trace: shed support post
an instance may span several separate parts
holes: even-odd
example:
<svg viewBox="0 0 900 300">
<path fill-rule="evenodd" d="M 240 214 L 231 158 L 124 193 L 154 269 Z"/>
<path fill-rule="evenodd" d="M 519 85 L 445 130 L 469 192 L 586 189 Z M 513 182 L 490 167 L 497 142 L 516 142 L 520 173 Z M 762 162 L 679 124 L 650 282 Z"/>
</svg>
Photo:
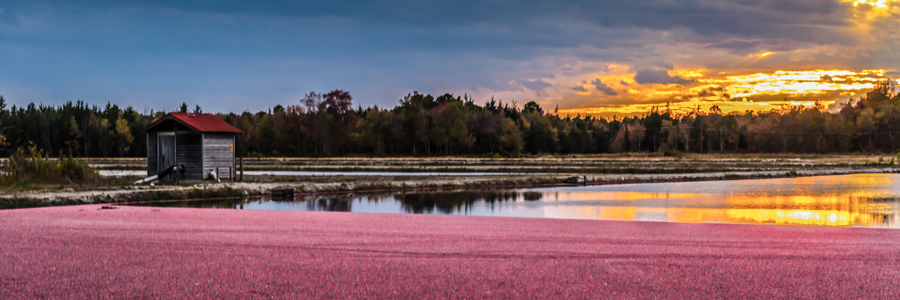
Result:
<svg viewBox="0 0 900 300">
<path fill-rule="evenodd" d="M 243 182 L 244 168 L 243 157 L 240 157 L 240 182 Z"/>
</svg>

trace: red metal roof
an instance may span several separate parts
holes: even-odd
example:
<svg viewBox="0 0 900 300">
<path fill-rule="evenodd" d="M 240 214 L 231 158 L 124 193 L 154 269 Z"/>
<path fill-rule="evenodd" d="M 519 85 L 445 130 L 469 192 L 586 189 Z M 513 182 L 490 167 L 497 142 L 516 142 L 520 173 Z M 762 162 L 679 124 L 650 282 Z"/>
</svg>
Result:
<svg viewBox="0 0 900 300">
<path fill-rule="evenodd" d="M 216 117 L 215 115 L 207 113 L 180 113 L 172 112 L 147 126 L 143 131 L 148 131 L 157 125 L 167 120 L 173 120 L 197 132 L 204 132 L 233 133 L 243 133 L 242 131 Z"/>
</svg>

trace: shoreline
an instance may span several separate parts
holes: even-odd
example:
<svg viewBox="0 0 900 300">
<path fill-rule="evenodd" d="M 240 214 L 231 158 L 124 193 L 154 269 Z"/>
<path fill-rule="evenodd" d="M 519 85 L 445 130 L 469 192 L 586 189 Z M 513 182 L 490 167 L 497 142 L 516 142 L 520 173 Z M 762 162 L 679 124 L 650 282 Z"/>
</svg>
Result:
<svg viewBox="0 0 900 300">
<path fill-rule="evenodd" d="M 593 186 L 623 184 L 739 180 L 796 177 L 819 176 L 877 173 L 898 173 L 900 169 L 890 168 L 845 168 L 847 169 L 782 171 L 746 171 L 666 174 L 593 174 L 581 173 L 542 175 L 500 176 L 402 176 L 323 176 L 293 177 L 294 182 L 242 182 L 202 183 L 186 185 L 127 186 L 94 188 L 81 190 L 66 189 L 30 191 L 0 195 L 0 208 L 21 208 L 67 205 L 133 202 L 140 201 L 195 199 L 222 197 L 238 198 L 270 195 L 272 190 L 292 188 L 297 195 L 322 195 L 344 193 L 389 192 L 462 189 L 504 189 L 573 186 Z M 565 183 L 566 178 L 579 177 L 588 179 L 586 183 Z"/>
</svg>

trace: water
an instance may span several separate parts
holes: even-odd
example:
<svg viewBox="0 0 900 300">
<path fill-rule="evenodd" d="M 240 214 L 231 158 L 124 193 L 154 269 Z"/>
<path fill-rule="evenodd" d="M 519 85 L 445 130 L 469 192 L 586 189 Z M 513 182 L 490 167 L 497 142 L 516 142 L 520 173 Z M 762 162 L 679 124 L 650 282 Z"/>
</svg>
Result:
<svg viewBox="0 0 900 300">
<path fill-rule="evenodd" d="M 523 175 L 543 175 L 548 173 L 501 172 L 379 172 L 349 171 L 244 171 L 244 174 L 250 176 L 351 176 L 494 176 Z M 147 170 L 99 170 L 98 172 L 101 176 L 110 177 L 137 176 L 147 176 Z"/>
<path fill-rule="evenodd" d="M 401 213 L 580 219 L 678 222 L 689 223 L 724 223 L 872 227 L 900 228 L 900 174 L 857 174 L 852 175 L 729 181 L 614 185 L 606 186 L 566 187 L 478 191 L 455 191 L 401 192 L 370 194 L 352 194 L 298 197 L 294 201 L 256 200 L 201 201 L 152 204 L 156 206 L 210 207 L 244 209 L 365 212 L 372 213 Z"/>
</svg>

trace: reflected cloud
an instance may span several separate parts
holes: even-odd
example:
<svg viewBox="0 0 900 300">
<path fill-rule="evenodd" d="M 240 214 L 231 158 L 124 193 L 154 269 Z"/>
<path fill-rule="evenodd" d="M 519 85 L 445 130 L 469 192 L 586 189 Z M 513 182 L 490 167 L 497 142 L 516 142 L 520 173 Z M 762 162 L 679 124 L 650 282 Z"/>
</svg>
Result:
<svg viewBox="0 0 900 300">
<path fill-rule="evenodd" d="M 805 177 L 791 179 L 787 184 L 795 189 L 788 192 L 763 190 L 753 193 L 735 191 L 727 194 L 663 193 L 601 191 L 567 192 L 562 199 L 571 200 L 570 205 L 547 206 L 544 211 L 551 217 L 585 219 L 632 221 L 650 221 L 696 223 L 723 223 L 822 226 L 849 226 L 880 227 L 897 225 L 900 206 L 900 199 L 892 190 L 898 176 L 851 175 L 845 176 Z M 763 181 L 734 182 L 752 189 L 759 186 Z M 843 192 L 821 191 L 822 187 L 837 187 Z M 588 202 L 595 205 L 582 205 L 577 203 L 591 200 L 598 202 Z M 652 199 L 665 201 L 645 202 Z"/>
<path fill-rule="evenodd" d="M 693 223 L 719 223 L 820 226 L 848 226 L 881 227 L 897 223 L 897 215 L 892 212 L 868 211 L 864 205 L 852 207 L 863 210 L 801 210 L 766 208 L 746 209 L 688 208 L 637 207 L 633 206 L 549 207 L 546 212 L 550 217 L 557 218 L 588 219 L 627 221 L 647 221 Z"/>
<path fill-rule="evenodd" d="M 693 223 L 719 223 L 821 226 L 900 227 L 900 174 L 860 174 L 854 175 L 712 182 L 669 183 L 506 190 L 459 190 L 299 196 L 293 201 L 275 201 L 263 199 L 233 199 L 209 201 L 167 202 L 148 204 L 152 206 L 287 210 L 401 213 L 526 217 L 631 221 L 647 221 Z"/>
</svg>

